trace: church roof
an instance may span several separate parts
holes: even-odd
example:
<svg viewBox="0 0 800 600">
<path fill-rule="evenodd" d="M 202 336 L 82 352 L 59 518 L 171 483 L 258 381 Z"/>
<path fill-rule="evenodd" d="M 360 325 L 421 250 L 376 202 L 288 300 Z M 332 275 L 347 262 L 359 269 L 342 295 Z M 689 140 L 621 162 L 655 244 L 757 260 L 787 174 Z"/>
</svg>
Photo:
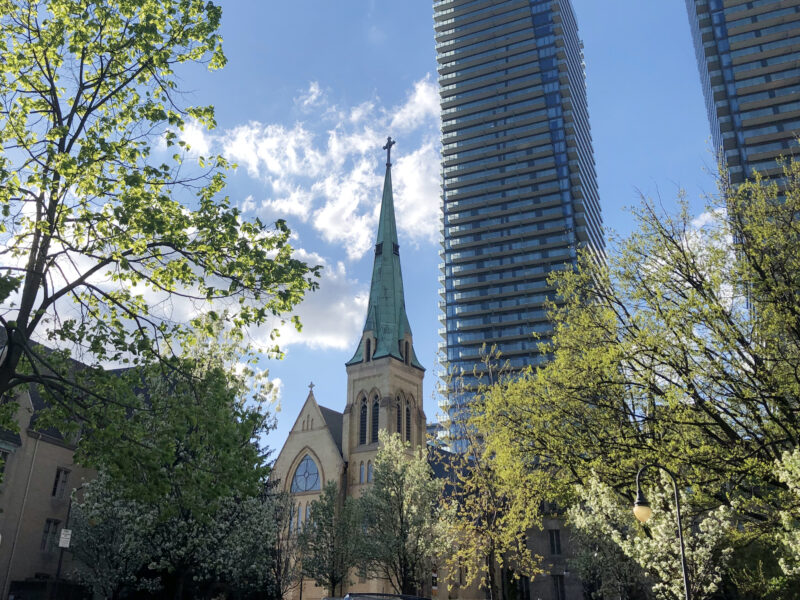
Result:
<svg viewBox="0 0 800 600">
<path fill-rule="evenodd" d="M 318 407 L 339 451 L 342 455 L 342 442 L 343 420 L 343 414 L 331 409 L 318 405 Z"/>
<path fill-rule="evenodd" d="M 376 243 L 369 300 L 366 319 L 363 332 L 372 332 L 376 339 L 375 349 L 372 354 L 372 360 L 391 356 L 403 362 L 400 346 L 406 335 L 411 336 L 411 330 L 406 312 L 393 199 L 390 153 L 387 158 L 385 178 Z M 365 340 L 363 335 L 354 356 L 345 364 L 350 365 L 364 362 Z M 411 343 L 409 354 L 409 364 L 419 369 L 425 370 L 418 360 Z M 389 152 L 393 143 L 390 138 L 384 148 Z"/>
</svg>

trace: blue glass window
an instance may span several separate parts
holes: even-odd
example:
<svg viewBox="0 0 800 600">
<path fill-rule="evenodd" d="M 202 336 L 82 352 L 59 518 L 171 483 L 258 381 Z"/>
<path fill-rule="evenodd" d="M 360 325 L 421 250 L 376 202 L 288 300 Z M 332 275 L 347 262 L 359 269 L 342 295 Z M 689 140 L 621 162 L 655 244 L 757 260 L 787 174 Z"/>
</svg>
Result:
<svg viewBox="0 0 800 600">
<path fill-rule="evenodd" d="M 299 492 L 316 491 L 320 490 L 320 478 L 318 469 L 312 458 L 307 454 L 302 460 L 295 472 L 290 489 L 292 493 Z"/>
</svg>

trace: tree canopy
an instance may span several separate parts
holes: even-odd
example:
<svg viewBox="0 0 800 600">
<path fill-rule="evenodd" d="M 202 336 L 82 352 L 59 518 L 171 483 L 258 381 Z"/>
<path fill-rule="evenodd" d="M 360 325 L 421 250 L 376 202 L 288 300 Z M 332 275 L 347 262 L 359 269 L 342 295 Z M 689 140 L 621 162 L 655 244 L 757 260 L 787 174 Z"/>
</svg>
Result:
<svg viewBox="0 0 800 600">
<path fill-rule="evenodd" d="M 305 523 L 296 522 L 295 526 L 302 529 L 298 535 L 298 544 L 303 575 L 313 580 L 332 597 L 336 595 L 337 587 L 341 591 L 349 582 L 349 572 L 357 564 L 362 542 L 362 521 L 360 507 L 358 501 L 352 498 L 342 498 L 338 487 L 335 481 L 329 481 L 323 490 L 322 495 L 311 503 L 309 516 Z"/>
<path fill-rule="evenodd" d="M 276 591 L 290 584 L 294 565 L 282 531 L 292 507 L 287 495 L 267 493 L 268 452 L 260 440 L 273 424 L 264 407 L 271 385 L 244 367 L 237 341 L 225 342 L 221 331 L 218 339 L 204 339 L 202 344 L 184 345 L 183 355 L 168 362 L 169 370 L 163 364 L 121 372 L 132 395 L 121 406 L 138 408 L 128 415 L 118 415 L 125 423 L 125 430 L 91 430 L 77 449 L 82 463 L 97 467 L 101 475 L 76 495 L 74 504 L 76 536 L 72 547 L 82 562 L 81 576 L 103 595 L 126 589 L 157 589 L 178 600 L 192 590 L 216 588 L 244 593 L 268 591 L 273 598 L 281 595 Z"/>
<path fill-rule="evenodd" d="M 443 482 L 434 479 L 425 448 L 412 448 L 408 442 L 403 442 L 399 435 L 380 431 L 379 436 L 380 447 L 375 460 L 373 485 L 362 496 L 361 501 L 365 524 L 362 551 L 362 560 L 368 572 L 374 576 L 386 578 L 397 593 L 417 594 L 429 573 L 432 562 L 440 548 L 440 534 L 438 524 L 438 503 Z"/>
<path fill-rule="evenodd" d="M 786 451 L 794 451 L 800 440 L 800 309 L 797 292 L 800 287 L 800 164 L 790 162 L 785 168 L 786 191 L 758 178 L 711 200 L 702 216 L 693 217 L 684 201 L 677 215 L 665 214 L 647 199 L 633 211 L 639 230 L 618 242 L 607 263 L 584 253 L 578 269 L 553 274 L 559 300 L 548 307 L 556 331 L 548 348 L 553 360 L 516 380 L 495 386 L 486 396 L 485 409 L 474 422 L 485 437 L 497 471 L 509 482 L 539 490 L 542 498 L 559 500 L 564 507 L 582 499 L 578 485 L 586 486 L 595 479 L 632 504 L 636 471 L 645 464 L 658 463 L 676 473 L 681 486 L 692 490 L 692 519 L 724 506 L 734 509 L 736 527 L 730 543 L 741 550 L 769 537 L 773 564 L 783 548 L 774 541 L 786 510 L 797 504 L 775 467 Z"/>
<path fill-rule="evenodd" d="M 206 0 L 0 0 L 0 208 L 4 217 L 0 229 L 0 321 L 4 334 L 0 366 L 0 395 L 7 404 L 12 389 L 32 382 L 45 387 L 78 418 L 83 417 L 94 400 L 100 400 L 95 381 L 103 375 L 95 369 L 76 369 L 69 356 L 94 367 L 106 363 L 143 365 L 179 352 L 181 340 L 198 326 L 191 315 L 200 313 L 221 314 L 237 329 L 250 325 L 275 327 L 273 318 L 287 315 L 307 290 L 314 289 L 317 270 L 292 257 L 287 224 L 245 220 L 224 193 L 226 161 L 222 156 L 195 157 L 180 136 L 189 119 L 211 129 L 215 113 L 210 106 L 185 106 L 178 84 L 181 63 L 201 62 L 216 70 L 225 64 L 219 31 L 222 8 Z M 2 426 L 11 427 L 11 408 L 4 409 Z M 64 352 L 46 351 L 34 341 L 42 341 Z"/>
</svg>

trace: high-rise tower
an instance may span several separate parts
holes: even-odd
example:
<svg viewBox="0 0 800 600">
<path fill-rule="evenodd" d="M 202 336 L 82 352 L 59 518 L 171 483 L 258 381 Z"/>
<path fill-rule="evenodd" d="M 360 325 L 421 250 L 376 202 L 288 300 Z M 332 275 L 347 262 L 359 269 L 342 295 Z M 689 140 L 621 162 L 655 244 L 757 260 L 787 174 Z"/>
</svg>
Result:
<svg viewBox="0 0 800 600">
<path fill-rule="evenodd" d="M 768 176 L 781 174 L 775 158 L 793 154 L 797 149 L 797 137 L 800 132 L 800 0 L 686 0 L 699 68 L 715 149 L 726 165 L 731 184 L 740 184 L 756 170 Z"/>
<path fill-rule="evenodd" d="M 437 0 L 433 3 L 442 115 L 443 228 L 442 299 L 443 349 L 450 372 L 465 372 L 465 385 L 473 384 L 472 369 L 481 362 L 481 347 L 494 345 L 516 370 L 545 359 L 538 349 L 551 330 L 543 304 L 552 290 L 546 283 L 549 272 L 575 265 L 578 247 L 585 246 L 602 258 L 604 243 L 587 107 L 582 47 L 570 0 Z M 452 417 L 462 407 L 450 396 L 448 408 Z"/>
</svg>

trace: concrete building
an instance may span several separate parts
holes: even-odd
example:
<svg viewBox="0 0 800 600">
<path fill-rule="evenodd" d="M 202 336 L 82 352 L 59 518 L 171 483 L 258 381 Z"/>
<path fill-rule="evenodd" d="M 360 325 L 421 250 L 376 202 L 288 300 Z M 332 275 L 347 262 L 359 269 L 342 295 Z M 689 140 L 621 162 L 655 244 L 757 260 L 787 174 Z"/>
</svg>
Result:
<svg viewBox="0 0 800 600">
<path fill-rule="evenodd" d="M 73 458 L 75 446 L 54 429 L 35 430 L 37 414 L 46 406 L 35 388 L 19 393 L 16 418 L 20 433 L 0 432 L 0 448 L 5 462 L 0 494 L 0 585 L 3 598 L 8 598 L 9 591 L 25 589 L 30 595 L 24 597 L 39 597 L 52 587 L 59 572 L 63 576 L 70 575 L 74 568 L 71 552 L 59 548 L 60 532 L 67 525 L 71 493 L 85 482 L 94 478 L 95 472 L 76 465 Z M 49 590 L 59 597 L 67 597 L 67 590 Z"/>
<path fill-rule="evenodd" d="M 699 68 L 715 149 L 727 168 L 731 184 L 739 185 L 755 170 L 767 176 L 781 175 L 775 159 L 797 153 L 797 137 L 800 132 L 800 0 L 686 0 Z"/>
<path fill-rule="evenodd" d="M 442 115 L 442 189 L 443 241 L 441 270 L 442 352 L 450 373 L 464 373 L 463 387 L 474 385 L 473 367 L 481 368 L 481 348 L 495 346 L 514 370 L 548 359 L 538 349 L 552 331 L 543 303 L 552 291 L 545 280 L 552 271 L 574 266 L 579 248 L 586 247 L 602 260 L 604 243 L 586 99 L 582 46 L 570 0 L 434 0 L 434 17 Z M 469 405 L 469 394 L 450 394 L 445 408 L 455 420 Z M 451 431 L 459 450 L 457 425 Z"/>
</svg>

